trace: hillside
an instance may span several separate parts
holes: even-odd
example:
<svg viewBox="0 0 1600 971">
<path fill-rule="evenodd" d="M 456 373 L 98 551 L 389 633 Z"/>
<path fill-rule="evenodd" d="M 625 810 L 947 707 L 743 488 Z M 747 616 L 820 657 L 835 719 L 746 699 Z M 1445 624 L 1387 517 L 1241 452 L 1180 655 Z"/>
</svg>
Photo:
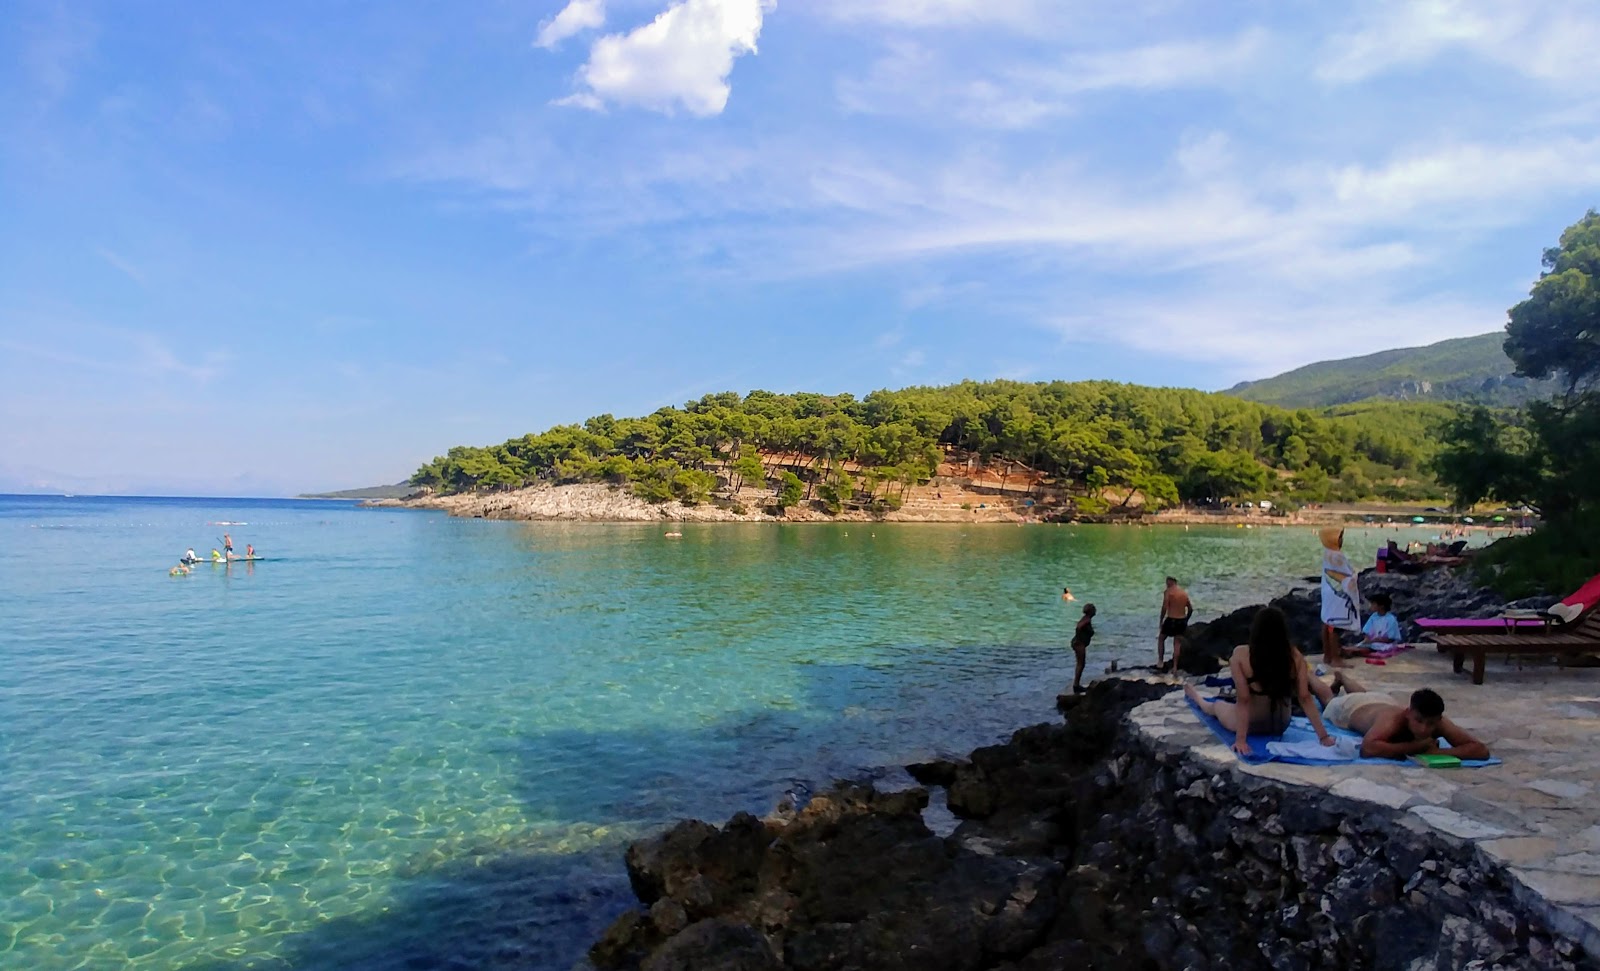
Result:
<svg viewBox="0 0 1600 971">
<path fill-rule="evenodd" d="M 1388 350 L 1360 357 L 1312 364 L 1263 380 L 1241 383 L 1224 393 L 1240 398 L 1286 408 L 1321 408 L 1374 398 L 1436 402 L 1472 401 L 1497 406 L 1515 406 L 1553 392 L 1554 383 L 1515 377 L 1513 365 L 1502 349 L 1503 331 L 1478 336 L 1449 340 L 1422 347 Z"/>
<path fill-rule="evenodd" d="M 352 500 L 395 499 L 402 498 L 415 492 L 414 488 L 405 483 L 368 487 L 322 493 L 301 494 L 296 498 L 313 499 L 345 499 Z"/>
<path fill-rule="evenodd" d="M 848 394 L 721 393 L 633 419 L 603 415 L 488 446 L 458 446 L 420 467 L 410 483 L 438 495 L 505 492 L 537 486 L 603 482 L 627 486 L 647 502 L 735 503 L 748 484 L 779 509 L 814 503 L 834 515 L 845 509 L 897 510 L 950 463 L 964 467 L 967 478 L 990 469 L 998 494 L 1048 488 L 1086 514 L 1141 504 L 1147 511 L 1178 502 L 1267 497 L 1294 502 L 1368 499 L 1413 500 L 1439 494 L 1427 471 L 1435 446 L 1434 429 L 1449 410 L 1441 404 L 1375 401 L 1319 414 L 1287 411 L 1221 394 L 1094 381 L 1030 383 L 991 381 L 874 392 L 859 400 Z"/>
</svg>

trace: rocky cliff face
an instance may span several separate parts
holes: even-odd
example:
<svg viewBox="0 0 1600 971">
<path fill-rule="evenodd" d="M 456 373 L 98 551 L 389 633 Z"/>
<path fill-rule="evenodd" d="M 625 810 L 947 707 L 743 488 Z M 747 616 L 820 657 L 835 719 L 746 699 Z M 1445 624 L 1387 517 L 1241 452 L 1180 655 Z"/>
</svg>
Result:
<svg viewBox="0 0 1600 971">
<path fill-rule="evenodd" d="M 922 821 L 927 789 L 887 793 L 843 782 L 802 807 L 785 806 L 764 821 L 743 814 L 721 827 L 691 821 L 630 848 L 626 864 L 643 908 L 621 917 L 590 954 L 600 968 L 654 971 L 777 971 L 781 969 L 917 969 L 921 971 L 1043 971 L 1056 968 L 1293 969 L 1600 968 L 1577 944 L 1541 923 L 1472 847 L 1413 827 L 1391 811 L 1310 789 L 1217 775 L 1181 752 L 1157 749 L 1123 719 L 1128 709 L 1169 687 L 1109 680 L 1082 697 L 1065 699 L 1067 722 L 1023 729 L 1007 744 L 976 750 L 969 759 L 909 767 L 924 784 L 944 787 L 962 825 L 942 839 Z"/>
</svg>

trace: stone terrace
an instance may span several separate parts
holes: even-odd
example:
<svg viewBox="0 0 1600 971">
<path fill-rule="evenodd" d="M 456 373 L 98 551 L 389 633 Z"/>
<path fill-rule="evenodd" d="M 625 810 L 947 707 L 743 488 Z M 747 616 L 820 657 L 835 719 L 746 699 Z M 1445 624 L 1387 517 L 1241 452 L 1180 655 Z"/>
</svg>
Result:
<svg viewBox="0 0 1600 971">
<path fill-rule="evenodd" d="M 1504 764 L 1480 769 L 1432 770 L 1412 765 L 1323 767 L 1270 763 L 1255 766 L 1241 762 L 1197 720 L 1179 692 L 1135 708 L 1130 717 L 1143 736 L 1162 747 L 1179 746 L 1218 772 L 1242 773 L 1294 786 L 1321 787 L 1343 797 L 1406 812 L 1408 820 L 1451 838 L 1474 844 L 1486 861 L 1507 867 L 1523 903 L 1555 929 L 1579 941 L 1590 954 L 1600 954 L 1600 758 L 1600 668 L 1558 668 L 1551 660 L 1490 658 L 1486 685 L 1473 686 L 1466 674 L 1453 674 L 1448 658 L 1426 645 L 1376 666 L 1355 661 L 1347 673 L 1368 689 L 1384 691 L 1401 699 L 1419 687 L 1432 687 L 1445 697 L 1447 715 L 1485 741 Z"/>
</svg>

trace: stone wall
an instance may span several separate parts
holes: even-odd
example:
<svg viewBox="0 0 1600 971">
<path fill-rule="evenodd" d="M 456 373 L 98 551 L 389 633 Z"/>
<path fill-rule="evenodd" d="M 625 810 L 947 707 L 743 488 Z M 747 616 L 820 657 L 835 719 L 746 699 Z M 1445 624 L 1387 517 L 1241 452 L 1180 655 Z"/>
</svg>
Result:
<svg viewBox="0 0 1600 971">
<path fill-rule="evenodd" d="M 1501 870 L 1474 848 L 1373 803 L 1204 766 L 1191 752 L 1143 736 L 1126 716 L 1132 708 L 1170 688 L 1113 680 L 1065 702 L 1068 721 L 1022 729 L 1008 743 L 975 750 L 968 759 L 909 766 L 923 784 L 942 788 L 961 825 L 942 837 L 925 824 L 926 788 L 888 794 L 842 782 L 804 806 L 785 805 L 764 821 L 743 814 L 721 828 L 693 821 L 630 848 L 626 864 L 643 908 L 621 917 L 590 954 L 599 967 L 710 971 L 861 969 L 1041 971 L 1059 968 L 1395 969 L 1600 967 L 1577 943 L 1548 926 L 1538 902 L 1520 898 Z"/>
</svg>

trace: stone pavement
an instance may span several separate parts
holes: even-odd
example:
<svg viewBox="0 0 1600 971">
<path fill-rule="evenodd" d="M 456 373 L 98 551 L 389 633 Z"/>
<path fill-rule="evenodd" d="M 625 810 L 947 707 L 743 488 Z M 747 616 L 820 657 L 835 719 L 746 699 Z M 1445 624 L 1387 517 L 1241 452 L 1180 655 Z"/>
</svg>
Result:
<svg viewBox="0 0 1600 971">
<path fill-rule="evenodd" d="M 1290 785 L 1320 787 L 1346 798 L 1366 801 L 1405 813 L 1406 825 L 1426 826 L 1442 835 L 1474 844 L 1487 862 L 1505 867 L 1520 899 L 1556 930 L 1581 942 L 1589 953 L 1600 954 L 1600 748 L 1600 668 L 1560 668 L 1551 660 L 1490 658 L 1487 684 L 1473 687 L 1467 674 L 1453 674 L 1448 657 L 1425 645 L 1376 667 L 1356 660 L 1347 673 L 1369 690 L 1385 691 L 1402 702 L 1416 688 L 1431 687 L 1444 697 L 1448 716 L 1487 743 L 1504 764 L 1480 769 L 1432 770 L 1401 762 L 1391 766 L 1314 766 L 1242 763 L 1199 722 L 1179 692 L 1135 708 L 1129 717 L 1144 736 L 1163 745 L 1182 747 L 1211 767 Z"/>
</svg>

